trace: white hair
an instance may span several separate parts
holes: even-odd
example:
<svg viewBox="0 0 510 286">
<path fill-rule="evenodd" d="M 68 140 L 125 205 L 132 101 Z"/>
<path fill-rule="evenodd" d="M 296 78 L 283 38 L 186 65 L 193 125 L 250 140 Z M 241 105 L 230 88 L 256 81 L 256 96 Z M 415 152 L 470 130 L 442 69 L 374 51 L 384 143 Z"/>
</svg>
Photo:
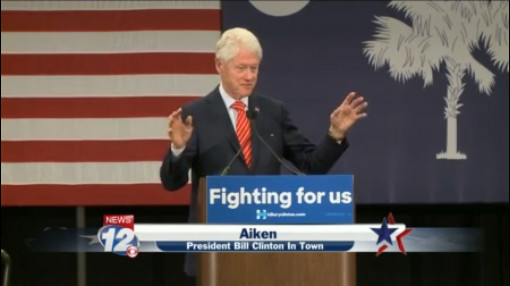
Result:
<svg viewBox="0 0 510 286">
<path fill-rule="evenodd" d="M 216 58 L 221 60 L 223 62 L 227 62 L 233 58 L 238 54 L 240 46 L 250 51 L 258 54 L 260 60 L 262 58 L 262 49 L 260 44 L 257 38 L 253 33 L 248 30 L 244 28 L 232 28 L 227 30 L 226 30 L 216 44 Z"/>
</svg>

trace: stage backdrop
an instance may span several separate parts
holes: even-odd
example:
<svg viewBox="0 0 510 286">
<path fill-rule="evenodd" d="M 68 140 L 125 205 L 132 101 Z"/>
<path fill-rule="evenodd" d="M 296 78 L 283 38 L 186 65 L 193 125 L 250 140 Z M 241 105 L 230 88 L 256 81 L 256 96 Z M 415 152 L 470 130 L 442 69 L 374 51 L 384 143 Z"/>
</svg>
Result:
<svg viewBox="0 0 510 286">
<path fill-rule="evenodd" d="M 253 30 L 260 38 L 265 52 L 257 91 L 285 101 L 295 122 L 312 141 L 318 142 L 326 133 L 330 113 L 350 90 L 362 92 L 369 103 L 369 116 L 359 122 L 349 134 L 351 147 L 330 172 L 336 174 L 354 174 L 357 203 L 508 202 L 509 91 L 508 84 L 508 2 L 428 2 L 358 2 L 224 1 L 173 1 L 2 1 L 1 22 L 1 174 L 1 205 L 99 205 L 132 204 L 149 205 L 188 204 L 189 187 L 175 193 L 166 192 L 159 186 L 158 168 L 169 143 L 166 136 L 166 118 L 172 110 L 209 92 L 218 82 L 214 67 L 214 45 L 222 29 L 239 26 Z"/>
<path fill-rule="evenodd" d="M 329 114 L 347 93 L 354 90 L 362 93 L 368 102 L 368 117 L 360 121 L 348 135 L 351 146 L 333 169 L 331 173 L 354 174 L 356 199 L 358 203 L 375 203 L 508 202 L 509 194 L 509 151 L 508 2 L 487 2 L 457 1 L 445 3 L 438 1 L 389 2 L 379 1 L 306 1 L 299 3 L 288 1 L 273 3 L 269 1 L 223 1 L 222 6 L 223 29 L 240 26 L 250 29 L 258 36 L 264 49 L 258 91 L 285 101 L 295 122 L 306 136 L 317 142 L 327 133 Z"/>
</svg>

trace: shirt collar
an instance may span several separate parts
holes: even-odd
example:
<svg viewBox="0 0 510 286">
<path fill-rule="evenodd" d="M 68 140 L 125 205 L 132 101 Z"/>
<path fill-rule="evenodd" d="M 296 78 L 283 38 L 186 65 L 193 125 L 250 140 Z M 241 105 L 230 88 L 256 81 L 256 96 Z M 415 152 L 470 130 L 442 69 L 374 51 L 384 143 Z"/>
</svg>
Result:
<svg viewBox="0 0 510 286">
<path fill-rule="evenodd" d="M 237 101 L 227 93 L 224 89 L 221 83 L 220 82 L 219 91 L 221 96 L 227 108 L 227 109 L 231 108 L 232 104 Z M 246 108 L 248 108 L 248 97 L 245 97 L 240 100 L 246 105 Z"/>
</svg>

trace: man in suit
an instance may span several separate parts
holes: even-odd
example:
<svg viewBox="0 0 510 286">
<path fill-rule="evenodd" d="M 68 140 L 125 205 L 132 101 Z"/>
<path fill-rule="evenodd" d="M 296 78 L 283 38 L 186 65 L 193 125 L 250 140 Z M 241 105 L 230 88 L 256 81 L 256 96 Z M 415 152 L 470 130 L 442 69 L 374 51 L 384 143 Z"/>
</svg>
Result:
<svg viewBox="0 0 510 286">
<path fill-rule="evenodd" d="M 196 213 L 198 178 L 223 173 L 242 175 L 251 174 L 280 174 L 281 163 L 272 153 L 270 148 L 279 156 L 291 162 L 302 172 L 312 174 L 326 174 L 348 146 L 346 133 L 356 121 L 366 115 L 365 111 L 367 104 L 362 97 L 353 92 L 349 93 L 342 103 L 331 113 L 329 131 L 320 144 L 316 146 L 303 136 L 292 122 L 283 103 L 274 99 L 253 93 L 262 56 L 262 49 L 258 40 L 250 31 L 242 28 L 233 28 L 224 32 L 216 45 L 216 68 L 222 82 L 208 95 L 171 113 L 168 125 L 168 134 L 172 143 L 161 167 L 160 174 L 163 186 L 169 190 L 176 190 L 188 183 L 188 170 L 192 169 L 192 188 L 190 212 L 190 222 L 196 222 Z M 188 260 L 186 268 L 188 275 L 194 276 L 194 267 Z M 256 136 L 257 132 L 267 144 L 269 148 Z M 231 165 L 227 167 L 233 158 Z"/>
</svg>

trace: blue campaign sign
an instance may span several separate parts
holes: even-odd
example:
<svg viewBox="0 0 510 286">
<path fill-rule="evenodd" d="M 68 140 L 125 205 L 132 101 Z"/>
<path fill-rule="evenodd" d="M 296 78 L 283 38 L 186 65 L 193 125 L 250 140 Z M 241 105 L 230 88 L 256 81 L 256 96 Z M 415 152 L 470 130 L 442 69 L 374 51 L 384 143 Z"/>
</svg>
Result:
<svg viewBox="0 0 510 286">
<path fill-rule="evenodd" d="M 348 224 L 353 223 L 353 175 L 311 175 L 309 176 L 208 176 L 206 192 L 207 210 L 207 223 L 213 223 L 289 224 L 314 223 Z"/>
</svg>

